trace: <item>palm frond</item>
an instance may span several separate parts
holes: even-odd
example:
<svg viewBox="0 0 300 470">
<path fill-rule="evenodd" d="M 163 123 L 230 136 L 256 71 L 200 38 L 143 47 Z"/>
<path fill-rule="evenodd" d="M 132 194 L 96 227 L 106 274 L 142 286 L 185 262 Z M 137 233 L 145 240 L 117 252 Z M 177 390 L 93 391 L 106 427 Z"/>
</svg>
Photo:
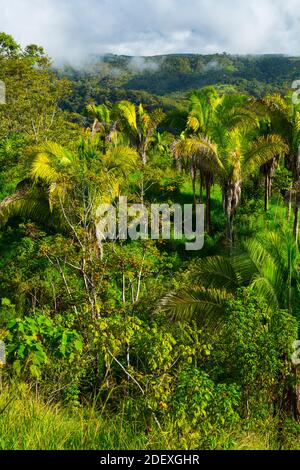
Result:
<svg viewBox="0 0 300 470">
<path fill-rule="evenodd" d="M 112 171 L 119 170 L 125 174 L 130 170 L 136 168 L 138 161 L 138 155 L 136 151 L 132 148 L 128 146 L 122 145 L 118 145 L 109 148 L 108 152 L 101 158 L 104 164 L 108 171 Z"/>
<path fill-rule="evenodd" d="M 87 105 L 86 109 L 87 109 L 88 114 L 96 119 L 101 123 L 106 124 L 110 123 L 111 117 L 111 111 L 106 105 L 102 104 L 97 106 L 93 105 Z"/>
<path fill-rule="evenodd" d="M 5 225 L 10 218 L 16 216 L 43 222 L 49 221 L 51 217 L 48 200 L 43 189 L 33 185 L 25 181 L 19 184 L 15 192 L 0 202 L 0 226 Z"/>
<path fill-rule="evenodd" d="M 276 311 L 279 307 L 279 305 L 277 293 L 274 284 L 271 283 L 270 280 L 262 276 L 258 276 L 252 281 L 251 288 L 254 291 L 258 297 L 265 300 L 270 308 Z"/>
<path fill-rule="evenodd" d="M 173 319 L 179 321 L 187 321 L 192 319 L 196 319 L 202 323 L 211 322 L 215 323 L 222 319 L 222 315 L 224 312 L 226 302 L 233 298 L 226 289 L 206 289 L 202 287 L 197 287 L 187 290 L 183 290 L 175 294 L 170 294 L 161 301 L 160 308 L 163 311 Z"/>
<path fill-rule="evenodd" d="M 283 113 L 286 113 L 288 109 L 287 103 L 283 97 L 281 95 L 277 94 L 272 94 L 274 95 L 269 95 L 265 96 L 262 100 L 262 103 L 266 106 L 268 110 L 273 111 L 279 111 Z"/>
<path fill-rule="evenodd" d="M 75 159 L 71 152 L 70 152 L 59 144 L 52 142 L 48 142 L 42 145 L 36 154 L 31 166 L 31 177 L 35 180 L 41 179 L 42 180 L 49 184 L 53 183 L 60 179 L 60 175 L 66 168 L 71 167 Z"/>
<path fill-rule="evenodd" d="M 266 137 L 261 137 L 256 140 L 251 146 L 244 160 L 244 174 L 246 175 L 251 174 L 255 171 L 260 167 L 275 157 L 283 154 L 288 152 L 288 147 L 281 137 L 277 135 L 270 135 Z"/>
<path fill-rule="evenodd" d="M 133 132 L 137 132 L 137 118 L 135 106 L 134 104 L 128 101 L 121 101 L 116 105 L 116 109 L 117 109 L 121 117 L 125 123 Z"/>
<path fill-rule="evenodd" d="M 234 260 L 219 256 L 215 256 L 213 257 L 203 258 L 196 264 L 195 269 L 195 277 L 197 281 L 207 288 L 221 288 L 235 291 L 234 290 L 240 285 L 241 281 L 240 275 L 235 269 L 232 262 Z"/>
</svg>

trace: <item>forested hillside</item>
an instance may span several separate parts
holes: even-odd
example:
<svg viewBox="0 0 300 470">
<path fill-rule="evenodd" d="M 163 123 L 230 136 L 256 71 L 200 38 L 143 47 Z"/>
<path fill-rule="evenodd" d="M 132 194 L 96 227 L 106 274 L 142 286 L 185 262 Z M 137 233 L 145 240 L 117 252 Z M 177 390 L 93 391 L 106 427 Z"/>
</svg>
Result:
<svg viewBox="0 0 300 470">
<path fill-rule="evenodd" d="M 292 98 L 291 81 L 300 77 L 299 59 L 282 57 L 174 56 L 143 59 L 109 56 L 79 71 L 66 67 L 58 72 L 39 45 L 20 46 L 10 35 L 0 33 L 0 79 L 6 87 L 0 108 L 0 449 L 300 449 L 300 381 L 298 352 L 300 291 L 299 272 L 300 105 Z M 142 217 L 130 211 L 124 228 L 106 238 L 102 225 L 107 214 L 98 210 L 104 203 L 113 214 L 123 197 L 144 209 Z M 204 210 L 204 227 L 175 236 L 176 210 L 189 208 L 196 220 L 199 208 Z M 142 230 L 145 217 L 157 203 L 171 209 L 164 236 L 152 236 L 153 220 Z M 195 250 L 186 249 L 189 243 L 202 234 L 205 242 Z M 188 222 L 180 217 L 180 228 Z M 123 217 L 118 209 L 117 222 Z"/>
<path fill-rule="evenodd" d="M 137 103 L 142 101 L 150 105 L 162 103 L 167 106 L 172 104 L 175 100 L 183 101 L 187 91 L 209 85 L 214 85 L 221 90 L 225 89 L 245 92 L 257 97 L 261 97 L 266 94 L 279 92 L 284 93 L 290 89 L 293 81 L 299 79 L 300 73 L 300 58 L 280 55 L 250 56 L 231 56 L 224 53 L 211 55 L 173 55 L 149 57 L 135 57 L 108 55 L 101 57 L 95 57 L 77 67 L 65 66 L 58 69 L 59 75 L 69 77 L 74 83 L 74 93 L 70 105 L 73 109 L 80 110 L 88 100 L 103 101 L 107 100 L 114 102 L 124 99 L 129 99 Z"/>
</svg>

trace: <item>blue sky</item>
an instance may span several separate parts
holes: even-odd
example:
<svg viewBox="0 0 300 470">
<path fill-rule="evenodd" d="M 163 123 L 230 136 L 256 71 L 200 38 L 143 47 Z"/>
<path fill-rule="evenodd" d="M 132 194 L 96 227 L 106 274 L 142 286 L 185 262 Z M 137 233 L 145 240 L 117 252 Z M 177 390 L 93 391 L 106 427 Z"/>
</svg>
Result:
<svg viewBox="0 0 300 470">
<path fill-rule="evenodd" d="M 82 62 L 88 54 L 112 53 L 134 55 L 152 55 L 172 53 L 205 53 L 226 52 L 236 54 L 281 53 L 300 56 L 300 17 L 299 0 L 70 0 L 0 0 L 0 30 L 10 33 L 22 44 L 37 43 L 44 46 L 49 55 L 57 61 Z"/>
</svg>

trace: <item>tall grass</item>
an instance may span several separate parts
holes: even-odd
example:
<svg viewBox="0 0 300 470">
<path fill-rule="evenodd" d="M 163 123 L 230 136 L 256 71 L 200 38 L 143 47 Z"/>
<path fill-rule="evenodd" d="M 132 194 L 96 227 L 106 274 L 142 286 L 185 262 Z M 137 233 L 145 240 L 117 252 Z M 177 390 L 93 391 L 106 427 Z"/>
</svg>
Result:
<svg viewBox="0 0 300 470">
<path fill-rule="evenodd" d="M 93 404 L 85 408 L 73 409 L 54 404 L 45 403 L 41 398 L 32 393 L 26 385 L 22 384 L 12 389 L 6 389 L 0 392 L 0 450 L 160 450 L 175 450 L 171 434 L 162 432 L 154 429 L 147 433 L 143 426 L 133 418 L 128 423 L 122 414 L 114 415 L 103 415 Z M 271 419 L 268 423 L 253 423 L 253 427 L 247 423 L 247 429 L 236 429 L 233 437 L 235 450 L 279 450 L 276 434 L 279 423 Z M 300 450 L 299 425 L 287 422 L 284 427 L 282 438 L 282 449 Z"/>
<path fill-rule="evenodd" d="M 105 418 L 94 406 L 82 409 L 68 409 L 55 404 L 46 404 L 39 398 L 30 393 L 27 387 L 22 385 L 12 391 L 4 390 L 0 395 L 0 450 L 108 450 L 112 449 L 133 450 L 156 448 L 163 448 L 163 444 L 159 442 L 159 436 L 155 434 L 149 435 L 141 431 L 141 426 L 133 420 L 128 423 L 120 416 Z"/>
</svg>

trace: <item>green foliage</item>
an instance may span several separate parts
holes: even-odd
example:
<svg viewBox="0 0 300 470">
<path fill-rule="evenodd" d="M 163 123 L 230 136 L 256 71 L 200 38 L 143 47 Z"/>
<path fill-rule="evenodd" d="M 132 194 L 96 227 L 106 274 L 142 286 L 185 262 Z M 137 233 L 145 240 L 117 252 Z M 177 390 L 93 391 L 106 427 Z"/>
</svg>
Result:
<svg viewBox="0 0 300 470">
<path fill-rule="evenodd" d="M 290 171 L 288 169 L 280 167 L 276 172 L 273 183 L 274 189 L 277 193 L 284 195 L 285 195 L 287 191 L 291 189 L 292 183 L 292 175 Z"/>
<path fill-rule="evenodd" d="M 275 311 L 279 309 L 287 309 L 296 316 L 298 307 L 297 281 L 298 251 L 291 233 L 285 233 L 271 232 L 267 234 L 263 233 L 258 239 L 247 239 L 240 245 L 240 251 L 229 257 L 216 256 L 204 258 L 195 263 L 190 272 L 190 278 L 194 280 L 194 286 L 170 294 L 161 301 L 161 309 L 177 319 L 198 318 L 198 321 L 204 321 L 207 316 L 221 320 L 226 301 L 230 299 L 239 287 L 248 285 L 257 296 L 264 301 Z"/>
<path fill-rule="evenodd" d="M 256 96 L 281 88 L 283 79 L 292 75 L 299 60 L 284 57 L 238 58 L 225 55 L 145 58 L 146 73 L 134 69 L 128 57 L 107 56 L 82 73 L 69 67 L 54 72 L 43 49 L 37 45 L 19 46 L 11 36 L 0 33 L 0 77 L 7 87 L 7 103 L 0 106 L 0 340 L 7 344 L 7 365 L 1 364 L 0 448 L 151 448 L 218 449 L 241 448 L 296 448 L 299 414 L 297 391 L 299 373 L 291 362 L 293 342 L 297 339 L 300 298 L 298 234 L 299 228 L 299 110 L 289 96 L 269 95 L 259 100 L 248 94 L 249 90 Z M 149 209 L 151 203 L 178 204 L 205 203 L 205 246 L 202 252 L 186 252 L 183 240 L 104 240 L 99 203 L 117 206 L 120 196 L 126 196 L 129 204 L 142 203 Z M 197 84 L 210 85 L 183 96 L 175 91 L 190 90 Z M 144 91 L 175 92 L 159 99 Z M 10 390 L 14 394 L 11 403 L 7 397 Z"/>
<path fill-rule="evenodd" d="M 234 385 L 216 384 L 211 380 L 207 374 L 200 370 L 196 369 L 189 369 L 180 373 L 177 382 L 173 400 L 173 406 L 175 429 L 179 434 L 179 444 L 180 448 L 189 449 L 200 448 L 205 450 L 222 449 L 227 449 L 233 446 L 230 436 L 230 432 L 239 422 L 239 415 L 237 411 L 240 405 L 240 398 L 239 387 Z"/>
<path fill-rule="evenodd" d="M 238 292 L 237 299 L 231 301 L 227 304 L 224 330 L 221 336 L 221 341 L 212 354 L 213 363 L 217 364 L 215 371 L 220 380 L 225 378 L 229 381 L 239 384 L 241 388 L 242 398 L 240 412 L 249 418 L 274 412 L 280 414 L 285 407 L 286 393 L 293 380 L 292 363 L 291 365 L 292 346 L 298 333 L 297 321 L 286 311 L 272 312 L 265 303 L 260 301 L 252 291 L 242 290 Z"/>
<path fill-rule="evenodd" d="M 53 320 L 43 315 L 39 315 L 34 317 L 27 317 L 23 319 L 17 318 L 8 322 L 7 327 L 7 334 L 6 338 L 7 344 L 8 361 L 11 363 L 14 370 L 19 376 L 21 375 L 25 378 L 28 374 L 32 377 L 41 380 L 44 367 L 52 361 L 63 359 L 70 365 L 77 360 L 83 349 L 83 344 L 81 336 L 76 331 L 65 328 L 61 325 L 55 324 Z"/>
</svg>

